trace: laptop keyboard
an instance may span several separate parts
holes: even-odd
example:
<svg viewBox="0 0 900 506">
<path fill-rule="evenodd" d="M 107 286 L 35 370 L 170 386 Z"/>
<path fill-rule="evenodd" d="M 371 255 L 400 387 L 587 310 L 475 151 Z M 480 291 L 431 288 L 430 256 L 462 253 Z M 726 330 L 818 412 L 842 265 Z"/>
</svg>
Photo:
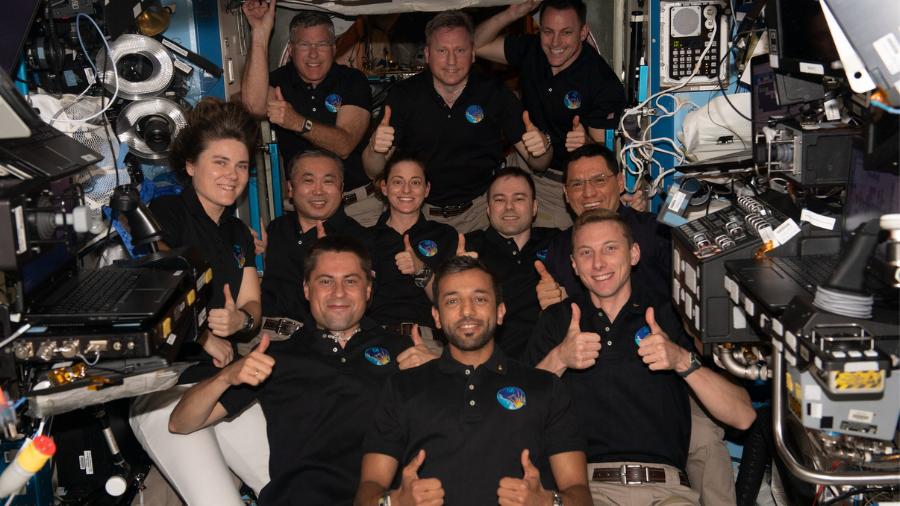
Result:
<svg viewBox="0 0 900 506">
<path fill-rule="evenodd" d="M 129 269 L 102 269 L 91 271 L 83 282 L 52 308 L 51 312 L 55 314 L 74 314 L 97 313 L 110 310 L 134 284 L 140 275 L 142 271 Z"/>
<path fill-rule="evenodd" d="M 815 287 L 824 284 L 833 272 L 837 264 L 837 257 L 831 256 L 811 255 L 813 256 L 789 257 L 779 257 L 773 258 L 774 263 L 780 266 L 795 276 L 795 280 L 799 281 L 806 285 Z"/>
</svg>

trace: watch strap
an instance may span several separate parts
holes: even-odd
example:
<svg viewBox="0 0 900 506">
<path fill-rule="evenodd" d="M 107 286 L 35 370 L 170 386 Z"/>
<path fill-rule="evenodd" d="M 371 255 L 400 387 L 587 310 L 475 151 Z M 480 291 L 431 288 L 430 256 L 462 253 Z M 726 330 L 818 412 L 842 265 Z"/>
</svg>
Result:
<svg viewBox="0 0 900 506">
<path fill-rule="evenodd" d="M 242 325 L 242 331 L 246 332 L 252 330 L 254 322 L 253 316 L 246 310 L 242 308 L 239 308 L 239 311 L 245 314 L 245 319 Z"/>
<path fill-rule="evenodd" d="M 694 352 L 690 352 L 690 367 L 683 372 L 676 372 L 680 377 L 684 378 L 686 377 L 701 367 L 702 364 L 698 355 Z"/>
</svg>

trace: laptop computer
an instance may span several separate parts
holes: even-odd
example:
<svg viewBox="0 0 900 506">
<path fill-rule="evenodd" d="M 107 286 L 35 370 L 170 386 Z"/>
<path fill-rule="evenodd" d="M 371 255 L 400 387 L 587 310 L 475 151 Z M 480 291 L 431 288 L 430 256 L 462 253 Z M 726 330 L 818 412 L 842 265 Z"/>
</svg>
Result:
<svg viewBox="0 0 900 506">
<path fill-rule="evenodd" d="M 814 295 L 818 286 L 825 282 L 841 259 L 841 254 L 834 255 L 809 255 L 797 257 L 777 257 L 758 260 L 750 259 L 725 261 L 726 270 L 749 292 L 773 314 L 780 314 L 794 297 Z M 846 252 L 851 240 L 851 233 L 860 225 L 885 214 L 900 213 L 900 176 L 896 172 L 875 170 L 864 165 L 865 158 L 862 139 L 854 139 L 847 199 L 842 218 L 841 253 Z M 891 289 L 888 280 L 892 270 L 885 268 L 886 249 L 883 243 L 870 260 L 865 289 L 878 300 L 890 299 L 896 295 L 896 290 Z"/>
<path fill-rule="evenodd" d="M 188 270 L 162 270 L 146 268 L 126 268 L 108 267 L 100 269 L 78 269 L 74 257 L 63 244 L 59 244 L 24 267 L 21 272 L 26 310 L 22 318 L 33 325 L 92 325 L 139 324 L 156 317 L 166 309 L 170 300 L 185 291 L 191 280 Z"/>
<path fill-rule="evenodd" d="M 0 71 L 0 124 L 6 125 L 0 131 L 0 156 L 0 162 L 6 157 L 18 161 L 16 171 L 7 171 L 20 179 L 39 178 L 48 178 L 52 181 L 76 174 L 102 160 L 102 156 L 44 122 L 30 106 L 5 73 Z"/>
</svg>

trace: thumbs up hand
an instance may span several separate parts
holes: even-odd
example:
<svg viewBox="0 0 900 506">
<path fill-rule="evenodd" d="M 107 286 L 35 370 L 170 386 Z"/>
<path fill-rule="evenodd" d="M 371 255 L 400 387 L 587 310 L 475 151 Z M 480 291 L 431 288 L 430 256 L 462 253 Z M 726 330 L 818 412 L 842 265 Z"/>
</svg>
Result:
<svg viewBox="0 0 900 506">
<path fill-rule="evenodd" d="M 424 343 L 420 334 L 418 325 L 414 325 L 412 331 L 412 340 L 414 346 L 404 351 L 397 356 L 397 360 L 399 369 L 403 370 L 415 367 L 440 357 L 431 351 Z"/>
<path fill-rule="evenodd" d="M 317 220 L 316 222 L 317 238 L 318 239 L 325 237 L 326 237 L 326 232 L 325 234 L 324 226 L 322 220 Z"/>
<path fill-rule="evenodd" d="M 565 147 L 570 152 L 581 147 L 586 143 L 586 134 L 584 126 L 580 124 L 580 118 L 576 115 L 573 120 L 573 129 L 567 133 Z"/>
<path fill-rule="evenodd" d="M 209 312 L 208 321 L 209 329 L 215 336 L 224 337 L 230 336 L 242 329 L 246 315 L 237 308 L 231 293 L 229 285 L 225 284 L 223 289 L 225 298 L 225 303 L 224 308 L 211 309 Z"/>
<path fill-rule="evenodd" d="M 567 298 L 567 294 L 565 293 L 565 289 L 558 284 L 547 270 L 542 262 L 539 260 L 535 262 L 535 267 L 541 279 L 536 286 L 537 297 L 542 310 Z"/>
<path fill-rule="evenodd" d="M 303 126 L 304 118 L 295 111 L 290 103 L 284 100 L 280 87 L 275 87 L 275 99 L 267 101 L 267 115 L 270 122 L 292 131 L 299 132 Z"/>
<path fill-rule="evenodd" d="M 531 463 L 528 449 L 522 451 L 521 459 L 524 475 L 522 479 L 506 477 L 500 480 L 498 491 L 499 506 L 541 505 L 553 503 L 553 495 L 542 487 L 539 470 Z"/>
<path fill-rule="evenodd" d="M 674 370 L 678 372 L 685 372 L 691 366 L 690 352 L 670 340 L 668 336 L 656 322 L 654 308 L 647 308 L 645 318 L 651 333 L 640 341 L 638 352 L 644 363 L 649 365 L 650 370 Z"/>
<path fill-rule="evenodd" d="M 565 337 L 559 347 L 559 360 L 569 369 L 584 369 L 593 366 L 601 348 L 600 336 L 596 333 L 582 332 L 580 326 L 581 311 L 577 304 L 572 303 L 572 315 L 570 324 Z"/>
<path fill-rule="evenodd" d="M 385 106 L 383 119 L 374 132 L 370 140 L 370 144 L 373 150 L 378 153 L 384 154 L 388 153 L 393 144 L 395 131 L 390 125 L 391 111 L 390 106 Z"/>
<path fill-rule="evenodd" d="M 424 265 L 423 261 L 419 259 L 409 241 L 409 237 L 408 234 L 404 236 L 404 242 L 405 250 L 395 255 L 395 261 L 397 266 L 401 273 L 412 276 L 418 274 L 422 269 Z"/>
<path fill-rule="evenodd" d="M 463 234 L 459 234 L 457 248 L 456 252 L 456 256 L 469 256 L 473 258 L 478 258 L 478 253 L 473 251 L 472 252 L 466 251 L 465 246 L 465 237 Z"/>
<path fill-rule="evenodd" d="M 275 362 L 274 358 L 265 354 L 270 343 L 270 339 L 267 333 L 263 335 L 258 346 L 245 357 L 240 360 L 235 362 L 227 367 L 220 373 L 223 379 L 230 385 L 234 386 L 244 384 L 255 386 L 259 385 L 271 375 Z"/>
<path fill-rule="evenodd" d="M 402 470 L 400 488 L 391 494 L 391 504 L 396 506 L 433 505 L 443 505 L 444 492 L 440 480 L 435 478 L 419 479 L 418 471 L 425 459 L 425 450 L 420 450 L 416 457 Z"/>
<path fill-rule="evenodd" d="M 531 123 L 528 111 L 523 111 L 523 118 L 526 128 L 526 133 L 522 136 L 522 141 L 525 148 L 532 157 L 537 158 L 545 154 L 549 148 L 549 140 L 546 135 L 539 131 L 535 125 Z"/>
</svg>

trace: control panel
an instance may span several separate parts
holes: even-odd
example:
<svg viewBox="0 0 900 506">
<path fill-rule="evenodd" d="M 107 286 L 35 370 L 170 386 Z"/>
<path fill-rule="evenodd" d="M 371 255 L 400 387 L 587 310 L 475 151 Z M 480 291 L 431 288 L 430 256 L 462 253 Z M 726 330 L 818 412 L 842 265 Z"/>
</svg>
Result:
<svg viewBox="0 0 900 506">
<path fill-rule="evenodd" d="M 733 302 L 723 283 L 726 273 L 724 265 L 725 260 L 753 258 L 759 247 L 772 239 L 774 232 L 787 218 L 781 213 L 758 199 L 751 197 L 739 197 L 732 206 L 702 217 L 673 229 L 673 302 L 682 316 L 689 331 L 704 343 L 759 341 L 761 336 L 747 324 L 745 315 Z"/>
<path fill-rule="evenodd" d="M 727 51 L 729 28 L 728 4 L 722 1 L 662 1 L 660 5 L 660 88 L 669 88 L 685 83 L 699 64 L 698 72 L 683 89 L 687 91 L 694 90 L 710 90 L 719 88 L 719 78 L 726 83 L 728 79 L 728 65 L 724 64 L 719 68 L 719 60 Z M 704 52 L 708 45 L 710 50 Z"/>
</svg>

